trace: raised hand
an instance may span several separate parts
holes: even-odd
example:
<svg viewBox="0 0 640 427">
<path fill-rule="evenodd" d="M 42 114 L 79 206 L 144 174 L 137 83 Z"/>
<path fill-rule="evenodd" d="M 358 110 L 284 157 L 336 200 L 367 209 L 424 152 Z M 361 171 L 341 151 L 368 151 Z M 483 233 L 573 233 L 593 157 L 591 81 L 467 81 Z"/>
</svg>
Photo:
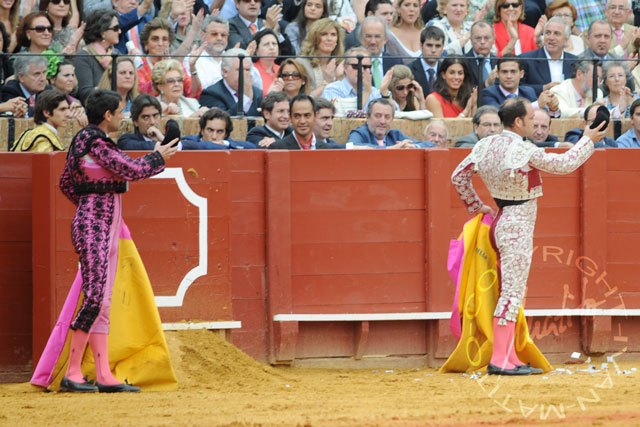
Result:
<svg viewBox="0 0 640 427">
<path fill-rule="evenodd" d="M 173 140 L 168 144 L 162 146 L 161 141 L 157 142 L 153 150 L 159 152 L 165 161 L 165 162 L 178 151 L 178 144 L 179 138 L 177 138 Z"/>
<path fill-rule="evenodd" d="M 205 40 L 199 47 L 194 45 L 189 55 L 189 65 L 191 70 L 193 70 L 197 61 L 199 57 L 206 48 L 207 47 L 207 43 Z"/>
<path fill-rule="evenodd" d="M 602 122 L 597 128 L 593 129 L 587 126 L 584 130 L 583 136 L 586 136 L 590 138 L 593 143 L 594 143 L 598 142 L 602 140 L 606 134 L 606 130 L 604 130 L 604 125 L 605 127 L 606 122 Z"/>
</svg>

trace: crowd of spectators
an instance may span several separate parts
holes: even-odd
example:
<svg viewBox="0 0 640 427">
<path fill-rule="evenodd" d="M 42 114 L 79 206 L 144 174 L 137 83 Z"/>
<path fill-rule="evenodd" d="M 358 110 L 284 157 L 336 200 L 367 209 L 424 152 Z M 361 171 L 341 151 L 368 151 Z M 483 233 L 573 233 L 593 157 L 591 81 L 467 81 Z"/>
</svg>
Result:
<svg viewBox="0 0 640 427">
<path fill-rule="evenodd" d="M 200 133 L 181 140 L 181 149 L 312 148 L 406 148 L 440 146 L 470 147 L 481 138 L 502 132 L 496 108 L 506 99 L 518 96 L 530 99 L 536 112 L 532 142 L 545 147 L 566 147 L 580 137 L 580 128 L 563 135 L 549 135 L 554 118 L 580 118 L 588 125 L 598 105 L 607 106 L 613 119 L 631 119 L 633 132 L 622 135 L 618 142 L 609 139 L 597 142 L 604 147 L 640 147 L 640 114 L 636 86 L 640 86 L 640 67 L 636 67 L 640 45 L 640 30 L 633 0 L 97 0 L 1 0 L 0 5 L 0 116 L 33 117 L 38 129 L 57 130 L 70 119 L 88 124 L 83 104 L 95 88 L 114 89 L 126 105 L 124 111 L 135 123 L 136 133 L 123 136 L 122 149 L 146 147 L 163 136 L 157 119 L 173 115 L 200 119 Z M 352 130 L 346 145 L 330 140 L 333 116 L 366 117 L 366 124 Z M 390 127 L 395 116 L 431 119 L 420 142 Z M 251 129 L 243 141 L 231 141 L 232 116 L 264 117 L 264 125 Z M 471 118 L 474 132 L 449 142 L 447 129 L 441 118 Z M 58 148 L 58 144 L 26 143 L 21 134 L 8 144 L 12 150 L 24 151 L 26 146 Z"/>
</svg>

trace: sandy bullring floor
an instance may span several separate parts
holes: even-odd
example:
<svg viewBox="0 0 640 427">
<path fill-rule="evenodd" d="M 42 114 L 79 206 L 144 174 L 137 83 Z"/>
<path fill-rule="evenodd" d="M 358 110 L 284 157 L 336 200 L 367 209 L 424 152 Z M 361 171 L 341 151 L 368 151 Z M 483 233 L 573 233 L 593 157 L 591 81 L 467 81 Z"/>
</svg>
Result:
<svg viewBox="0 0 640 427">
<path fill-rule="evenodd" d="M 181 425 L 270 426 L 382 426 L 543 424 L 623 426 L 640 425 L 640 371 L 634 370 L 640 363 L 629 362 L 609 363 L 608 370 L 601 370 L 601 361 L 592 364 L 596 372 L 581 372 L 576 369 L 589 369 L 587 364 L 554 367 L 570 369 L 572 373 L 556 371 L 547 375 L 516 378 L 480 377 L 457 374 L 439 374 L 433 369 L 396 370 L 372 369 L 355 371 L 290 368 L 275 368 L 257 363 L 212 332 L 203 331 L 168 332 L 167 337 L 180 386 L 176 392 L 149 392 L 131 395 L 79 395 L 40 392 L 25 383 L 0 385 L 0 425 Z"/>
</svg>

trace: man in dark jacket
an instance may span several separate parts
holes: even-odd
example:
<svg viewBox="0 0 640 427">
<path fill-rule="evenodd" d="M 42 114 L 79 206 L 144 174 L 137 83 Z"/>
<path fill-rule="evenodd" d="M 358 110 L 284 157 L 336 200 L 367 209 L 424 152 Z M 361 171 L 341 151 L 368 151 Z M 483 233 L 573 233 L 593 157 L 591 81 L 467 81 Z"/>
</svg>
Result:
<svg viewBox="0 0 640 427">
<path fill-rule="evenodd" d="M 262 97 L 262 91 L 256 87 L 252 85 L 250 73 L 251 67 L 251 61 L 250 57 L 244 49 L 231 49 L 226 51 L 221 63 L 221 70 L 223 78 L 211 86 L 203 90 L 200 97 L 200 105 L 208 107 L 217 107 L 228 113 L 232 116 L 238 114 L 239 82 L 239 71 L 240 65 L 239 55 L 244 55 L 243 65 L 244 71 L 243 98 L 241 101 L 241 108 L 245 115 L 250 116 L 257 116 L 259 107 Z"/>
<path fill-rule="evenodd" d="M 415 60 L 408 65 L 411 70 L 415 80 L 419 83 L 422 88 L 425 97 L 433 91 L 433 84 L 437 76 L 439 60 L 443 55 L 444 50 L 445 36 L 444 32 L 440 28 L 433 26 L 429 26 L 422 30 L 420 37 L 422 53 L 422 57 Z"/>
<path fill-rule="evenodd" d="M 282 139 L 290 134 L 293 130 L 290 124 L 290 113 L 289 108 L 290 98 L 285 92 L 275 91 L 267 94 L 262 101 L 261 108 L 265 123 L 263 126 L 255 126 L 246 134 L 246 140 L 261 147 L 267 147 L 271 144 Z"/>
<path fill-rule="evenodd" d="M 585 119 L 582 127 L 569 130 L 566 134 L 564 139 L 566 142 L 577 143 L 584 133 L 584 129 L 592 124 L 597 114 L 597 109 L 598 105 L 592 104 L 585 109 L 584 116 Z M 594 148 L 613 148 L 617 147 L 617 143 L 612 139 L 608 137 L 604 137 L 601 141 L 594 141 Z"/>
<path fill-rule="evenodd" d="M 184 136 L 181 140 L 183 144 L 198 144 L 205 149 L 219 150 L 234 149 L 256 149 L 256 145 L 250 142 L 242 141 L 234 141 L 230 136 L 233 129 L 233 123 L 229 114 L 222 110 L 216 107 L 212 107 L 201 116 L 199 120 L 200 131 L 198 135 L 190 135 Z"/>
<path fill-rule="evenodd" d="M 144 151 L 153 150 L 156 143 L 164 140 L 165 136 L 161 129 L 162 118 L 161 113 L 162 109 L 159 100 L 148 94 L 141 94 L 132 102 L 131 111 L 132 120 L 135 126 L 135 132 L 126 134 L 119 137 L 117 145 L 123 150 L 139 150 Z M 189 139 L 185 139 L 178 142 L 179 150 L 195 150 L 220 149 L 218 144 L 206 141 L 197 141 Z"/>
<path fill-rule="evenodd" d="M 340 147 L 318 140 L 314 134 L 314 129 L 315 117 L 317 109 L 315 101 L 312 97 L 304 94 L 299 94 L 290 101 L 290 115 L 293 126 L 293 132 L 281 140 L 273 143 L 267 148 L 272 149 L 307 150 L 345 148 L 344 146 Z"/>
<path fill-rule="evenodd" d="M 15 103 L 14 114 L 18 114 L 22 113 L 21 117 L 33 117 L 34 112 L 35 100 L 39 93 L 48 88 L 46 76 L 47 60 L 45 56 L 39 56 L 17 55 L 14 65 L 16 79 L 8 81 L 1 89 L 1 101 L 4 102 L 11 100 Z M 26 106 L 26 116 L 24 114 Z"/>
</svg>

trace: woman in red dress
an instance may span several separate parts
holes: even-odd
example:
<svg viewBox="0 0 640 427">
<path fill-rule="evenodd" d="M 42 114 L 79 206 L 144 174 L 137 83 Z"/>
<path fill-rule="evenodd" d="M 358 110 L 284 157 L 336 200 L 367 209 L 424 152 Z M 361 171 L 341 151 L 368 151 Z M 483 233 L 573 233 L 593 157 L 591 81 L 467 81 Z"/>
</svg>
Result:
<svg viewBox="0 0 640 427">
<path fill-rule="evenodd" d="M 434 117 L 439 118 L 471 117 L 475 112 L 477 105 L 477 93 L 473 86 L 468 68 L 464 60 L 459 57 L 446 57 L 443 61 L 438 70 L 438 74 L 433 86 L 434 91 L 426 97 L 426 108 L 433 113 Z"/>
</svg>

